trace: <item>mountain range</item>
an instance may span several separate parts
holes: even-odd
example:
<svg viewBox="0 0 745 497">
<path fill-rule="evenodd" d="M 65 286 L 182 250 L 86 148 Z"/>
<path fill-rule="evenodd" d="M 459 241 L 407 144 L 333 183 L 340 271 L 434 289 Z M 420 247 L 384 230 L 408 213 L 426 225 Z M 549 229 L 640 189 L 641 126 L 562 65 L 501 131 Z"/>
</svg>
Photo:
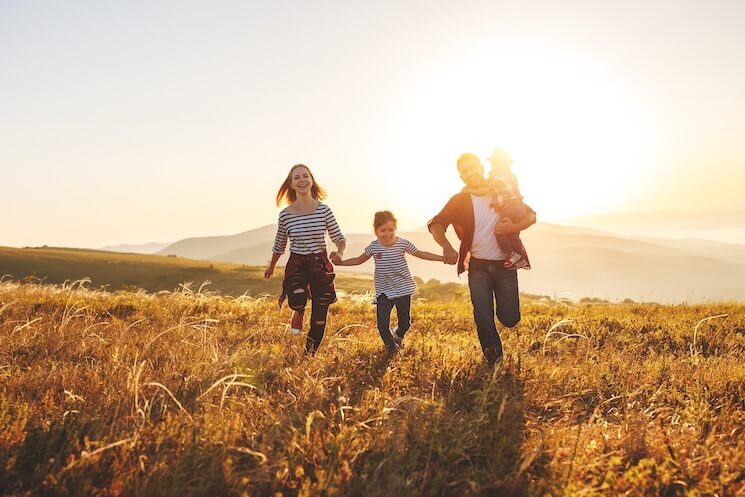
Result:
<svg viewBox="0 0 745 497">
<path fill-rule="evenodd" d="M 533 269 L 528 271 L 520 270 L 520 289 L 524 292 L 572 299 L 586 297 L 617 301 L 626 299 L 667 303 L 674 302 L 698 302 L 728 300 L 745 300 L 745 245 L 726 243 L 700 239 L 675 239 L 651 237 L 630 237 L 593 229 L 542 223 L 538 223 L 521 234 L 529 253 Z M 276 225 L 268 225 L 233 235 L 187 238 L 165 246 L 156 254 L 253 265 L 265 265 L 270 259 Z M 433 278 L 445 282 L 467 282 L 467 273 L 458 278 L 454 266 L 408 257 L 412 274 L 428 280 Z M 425 229 L 398 233 L 408 239 L 420 249 L 436 253 L 442 252 Z M 347 234 L 347 257 L 358 256 L 373 239 L 373 234 Z M 360 266 L 337 268 L 339 272 L 373 273 L 373 261 Z M 451 229 L 447 233 L 453 245 L 457 247 L 457 239 Z M 128 246 L 133 252 L 150 253 L 133 246 Z"/>
</svg>

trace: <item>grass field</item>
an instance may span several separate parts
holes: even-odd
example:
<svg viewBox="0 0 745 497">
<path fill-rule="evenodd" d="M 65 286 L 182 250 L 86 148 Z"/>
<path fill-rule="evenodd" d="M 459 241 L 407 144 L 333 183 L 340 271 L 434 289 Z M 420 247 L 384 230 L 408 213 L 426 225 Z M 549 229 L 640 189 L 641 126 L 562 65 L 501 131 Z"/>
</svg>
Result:
<svg viewBox="0 0 745 497">
<path fill-rule="evenodd" d="M 651 305 L 576 305 L 524 301 L 522 324 L 503 333 L 508 358 L 502 370 L 491 370 L 482 362 L 467 302 L 418 302 L 413 307 L 414 324 L 401 353 L 386 356 L 374 325 L 374 309 L 366 298 L 350 296 L 331 307 L 326 337 L 316 358 L 302 357 L 303 338 L 289 334 L 288 309 L 278 312 L 274 299 L 224 296 L 189 291 L 166 293 L 90 291 L 75 284 L 48 286 L 4 281 L 0 291 L 0 495 L 426 495 L 745 495 L 745 316 L 742 305 L 668 306 Z"/>
</svg>

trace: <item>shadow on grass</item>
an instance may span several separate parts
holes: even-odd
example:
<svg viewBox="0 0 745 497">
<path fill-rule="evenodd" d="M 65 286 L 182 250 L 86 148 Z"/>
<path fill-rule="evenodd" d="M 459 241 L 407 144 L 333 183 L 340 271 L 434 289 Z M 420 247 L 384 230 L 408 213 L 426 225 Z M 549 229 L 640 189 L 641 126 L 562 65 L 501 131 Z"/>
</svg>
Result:
<svg viewBox="0 0 745 497">
<path fill-rule="evenodd" d="M 350 495 L 380 496 L 387 495 L 430 495 L 434 496 L 479 495 L 526 495 L 527 485 L 519 476 L 520 451 L 525 435 L 525 416 L 523 408 L 523 385 L 518 376 L 509 370 L 497 371 L 485 365 L 478 365 L 459 379 L 455 389 L 446 397 L 427 399 L 417 398 L 415 402 L 394 403 L 395 411 L 376 434 L 376 442 L 355 460 L 347 489 Z M 372 358 L 352 357 L 360 363 L 355 375 L 360 380 L 350 398 L 351 406 L 362 400 L 366 390 L 381 387 L 386 368 L 394 357 L 382 353 Z"/>
</svg>

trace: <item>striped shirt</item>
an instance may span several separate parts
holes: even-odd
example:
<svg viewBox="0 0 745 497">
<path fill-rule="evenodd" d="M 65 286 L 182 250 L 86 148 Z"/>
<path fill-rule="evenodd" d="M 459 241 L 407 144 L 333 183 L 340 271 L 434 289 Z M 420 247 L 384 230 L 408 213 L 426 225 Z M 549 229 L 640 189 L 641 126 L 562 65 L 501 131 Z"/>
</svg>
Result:
<svg viewBox="0 0 745 497">
<path fill-rule="evenodd" d="M 289 238 L 290 244 L 290 252 L 300 255 L 306 255 L 326 251 L 325 234 L 327 230 L 331 240 L 335 243 L 345 239 L 330 208 L 326 205 L 320 202 L 312 213 L 304 214 L 293 214 L 286 208 L 280 211 L 277 231 L 273 248 L 273 254 L 283 254 Z"/>
<path fill-rule="evenodd" d="M 410 272 L 404 253 L 415 254 L 418 250 L 411 242 L 402 238 L 397 238 L 393 245 L 389 246 L 384 245 L 378 240 L 373 241 L 365 248 L 364 253 L 374 259 L 375 265 L 374 279 L 375 297 L 384 294 L 389 298 L 393 298 L 410 295 L 417 289 Z"/>
</svg>

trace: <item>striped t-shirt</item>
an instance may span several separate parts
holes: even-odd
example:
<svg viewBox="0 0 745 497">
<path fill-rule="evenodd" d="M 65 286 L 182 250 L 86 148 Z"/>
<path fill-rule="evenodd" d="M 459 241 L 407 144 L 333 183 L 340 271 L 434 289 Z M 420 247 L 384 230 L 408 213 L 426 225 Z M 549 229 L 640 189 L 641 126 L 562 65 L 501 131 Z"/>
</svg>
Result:
<svg viewBox="0 0 745 497">
<path fill-rule="evenodd" d="M 338 242 L 345 239 L 330 208 L 326 205 L 320 202 L 312 213 L 304 214 L 293 214 L 286 208 L 280 211 L 277 231 L 272 251 L 277 254 L 284 253 L 289 237 L 290 245 L 290 252 L 300 255 L 307 255 L 321 252 L 326 250 L 325 233 L 328 231 L 330 237 L 333 242 Z"/>
<path fill-rule="evenodd" d="M 389 299 L 413 294 L 416 289 L 405 258 L 405 253 L 415 254 L 418 250 L 411 242 L 402 238 L 398 238 L 395 243 L 390 246 L 383 245 L 379 240 L 375 240 L 365 248 L 365 254 L 373 258 L 375 265 L 374 280 L 375 298 L 384 293 Z"/>
</svg>

